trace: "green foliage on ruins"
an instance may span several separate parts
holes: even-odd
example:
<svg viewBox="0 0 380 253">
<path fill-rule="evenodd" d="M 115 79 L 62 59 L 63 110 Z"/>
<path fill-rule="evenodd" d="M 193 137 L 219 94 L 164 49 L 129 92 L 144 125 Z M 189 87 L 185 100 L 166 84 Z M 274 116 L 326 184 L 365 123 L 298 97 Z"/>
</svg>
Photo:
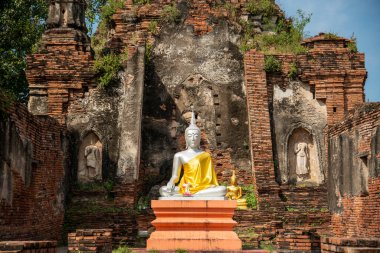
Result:
<svg viewBox="0 0 380 253">
<path fill-rule="evenodd" d="M 129 248 L 127 246 L 121 245 L 116 249 L 112 250 L 112 253 L 132 253 L 133 251 Z"/>
<path fill-rule="evenodd" d="M 47 4 L 45 0 L 34 0 L 26 1 L 8 0 L 2 2 L 0 9 L 0 91 L 2 91 L 2 96 L 9 96 L 17 99 L 21 101 L 26 101 L 28 93 L 28 86 L 25 72 L 26 64 L 26 55 L 32 53 L 36 44 L 40 39 L 45 27 L 45 20 L 47 17 Z M 12 100 L 11 100 L 4 103 L 6 104 Z M 1 107 L 5 105 L 0 105 Z"/>
<path fill-rule="evenodd" d="M 290 79 L 294 80 L 297 77 L 298 73 L 298 68 L 296 62 L 292 62 L 290 65 L 290 67 L 289 71 L 287 75 Z"/>
<path fill-rule="evenodd" d="M 275 11 L 275 8 L 273 2 L 270 0 L 250 0 L 246 5 L 246 10 L 250 13 L 256 15 L 263 15 L 267 17 L 269 17 L 273 15 Z"/>
<path fill-rule="evenodd" d="M 139 213 L 146 209 L 150 208 L 150 200 L 149 198 L 145 196 L 141 196 L 138 200 L 136 205 L 136 209 Z"/>
<path fill-rule="evenodd" d="M 151 0 L 133 0 L 133 3 L 137 5 L 139 5 L 150 4 Z"/>
<path fill-rule="evenodd" d="M 189 251 L 182 249 L 177 249 L 176 248 L 175 253 L 186 253 Z"/>
<path fill-rule="evenodd" d="M 274 246 L 272 241 L 260 241 L 259 248 L 262 249 L 269 251 L 269 252 L 273 252 L 275 250 L 275 246 Z"/>
<path fill-rule="evenodd" d="M 118 80 L 117 73 L 122 69 L 122 64 L 128 59 L 128 55 L 127 51 L 120 53 L 111 51 L 107 48 L 108 32 L 110 28 L 112 15 L 115 14 L 116 10 L 123 7 L 124 0 L 93 0 L 91 1 L 101 3 L 97 9 L 98 13 L 97 14 L 100 18 L 100 20 L 96 34 L 91 38 L 92 46 L 94 50 L 95 54 L 95 58 L 93 68 L 98 83 L 100 87 L 105 88 L 109 87 Z"/>
<path fill-rule="evenodd" d="M 163 22 L 172 23 L 178 22 L 181 15 L 181 13 L 177 7 L 177 5 L 176 4 L 173 4 L 169 5 L 165 5 L 163 9 L 160 17 Z"/>
<path fill-rule="evenodd" d="M 251 184 L 249 185 L 244 185 L 242 186 L 243 194 L 243 198 L 245 198 L 247 202 L 247 207 L 252 209 L 256 209 L 257 207 L 257 202 L 256 195 L 254 190 L 254 186 Z"/>
<path fill-rule="evenodd" d="M 108 87 L 117 80 L 117 75 L 120 70 L 121 70 L 122 66 L 122 62 L 126 61 L 128 57 L 128 56 L 127 52 L 122 54 L 116 54 L 111 52 L 111 53 L 103 55 L 98 55 L 95 59 L 93 68 L 98 80 L 98 84 L 102 87 L 104 88 Z"/>
<path fill-rule="evenodd" d="M 152 20 L 152 22 L 151 20 L 148 27 L 148 31 L 152 33 L 153 35 L 157 35 L 158 33 L 158 22 L 156 20 Z"/>
<path fill-rule="evenodd" d="M 123 7 L 124 0 L 108 0 L 101 8 L 100 13 L 100 17 L 102 21 L 107 23 L 110 22 L 112 15 L 116 13 L 116 10 Z"/>
<path fill-rule="evenodd" d="M 330 33 L 325 33 L 324 36 L 326 39 L 330 39 L 334 40 L 339 38 L 339 37 L 336 32 L 328 32 Z"/>
<path fill-rule="evenodd" d="M 281 62 L 275 57 L 271 55 L 269 55 L 265 57 L 264 70 L 268 73 L 277 73 L 281 72 L 282 66 L 281 67 Z"/>
<path fill-rule="evenodd" d="M 347 47 L 351 53 L 356 53 L 358 52 L 357 43 L 357 39 L 354 34 L 353 34 L 350 39 L 351 40 L 347 45 Z"/>
<path fill-rule="evenodd" d="M 302 40 L 306 37 L 305 26 L 311 21 L 311 14 L 306 14 L 300 10 L 297 11 L 297 16 L 286 19 L 285 17 L 279 16 L 279 20 L 274 24 L 271 19 L 275 12 L 275 8 L 274 3 L 269 0 L 252 0 L 247 3 L 246 7 L 249 12 L 256 15 L 261 14 L 264 30 L 271 30 L 260 33 L 256 33 L 253 28 L 254 27 L 252 21 L 238 20 L 244 31 L 241 41 L 240 46 L 241 51 L 245 52 L 253 48 L 257 49 L 265 54 L 287 53 L 296 54 L 307 52 L 307 49 L 301 45 Z"/>
</svg>

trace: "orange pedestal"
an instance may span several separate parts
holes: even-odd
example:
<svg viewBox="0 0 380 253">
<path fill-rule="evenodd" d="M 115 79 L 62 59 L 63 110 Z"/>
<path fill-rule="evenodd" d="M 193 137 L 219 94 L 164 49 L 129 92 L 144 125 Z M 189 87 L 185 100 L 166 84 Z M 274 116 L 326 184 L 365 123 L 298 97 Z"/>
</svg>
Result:
<svg viewBox="0 0 380 253">
<path fill-rule="evenodd" d="M 151 235 L 147 242 L 147 250 L 175 250 L 179 249 L 192 250 L 212 251 L 221 250 L 241 250 L 242 244 L 236 233 L 232 230 L 236 223 L 232 218 L 237 205 L 236 201 L 224 200 L 153 200 L 151 204 L 157 219 L 152 222 L 156 229 Z"/>
</svg>

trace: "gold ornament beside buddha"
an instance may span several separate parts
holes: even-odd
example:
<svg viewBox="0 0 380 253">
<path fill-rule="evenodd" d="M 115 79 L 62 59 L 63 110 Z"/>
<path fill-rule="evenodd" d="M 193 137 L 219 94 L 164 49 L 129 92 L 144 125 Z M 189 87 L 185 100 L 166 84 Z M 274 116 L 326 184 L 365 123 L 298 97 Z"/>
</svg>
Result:
<svg viewBox="0 0 380 253">
<path fill-rule="evenodd" d="M 237 202 L 237 208 L 240 209 L 247 209 L 247 204 L 246 199 L 242 198 L 241 198 L 243 194 L 242 193 L 242 188 L 239 186 L 237 186 L 237 182 L 235 172 L 235 170 L 233 170 L 232 173 L 232 175 L 230 179 L 230 184 L 232 184 L 228 186 L 227 189 L 226 197 L 230 200 L 236 200 Z"/>
</svg>

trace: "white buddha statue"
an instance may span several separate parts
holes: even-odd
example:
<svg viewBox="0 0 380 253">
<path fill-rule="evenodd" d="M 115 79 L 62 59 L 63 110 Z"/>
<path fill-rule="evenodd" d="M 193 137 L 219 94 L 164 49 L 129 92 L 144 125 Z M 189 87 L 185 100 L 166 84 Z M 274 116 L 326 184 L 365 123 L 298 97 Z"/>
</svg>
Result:
<svg viewBox="0 0 380 253">
<path fill-rule="evenodd" d="M 207 199 L 207 197 L 214 199 L 216 198 L 223 199 L 226 194 L 226 186 L 219 186 L 214 168 L 212 164 L 212 160 L 210 154 L 200 149 L 201 132 L 196 123 L 193 111 L 189 127 L 185 131 L 185 136 L 187 148 L 185 151 L 177 152 L 174 156 L 173 162 L 172 175 L 167 185 L 160 188 L 161 199 L 165 199 L 168 197 L 190 197 Z M 181 171 L 183 168 L 183 175 L 181 179 L 180 178 Z M 178 186 L 174 185 L 180 181 Z"/>
</svg>

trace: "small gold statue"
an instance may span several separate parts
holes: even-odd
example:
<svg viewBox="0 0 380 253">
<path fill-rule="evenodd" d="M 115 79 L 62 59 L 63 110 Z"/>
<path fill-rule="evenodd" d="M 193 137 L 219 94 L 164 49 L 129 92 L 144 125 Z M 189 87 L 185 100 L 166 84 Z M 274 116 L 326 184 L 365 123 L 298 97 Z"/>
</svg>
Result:
<svg viewBox="0 0 380 253">
<path fill-rule="evenodd" d="M 247 204 L 246 199 L 242 198 L 242 188 L 239 186 L 237 186 L 235 171 L 234 169 L 232 172 L 232 175 L 230 179 L 231 186 L 230 184 L 227 188 L 227 190 L 226 197 L 230 200 L 237 200 L 237 208 L 240 209 L 247 209 Z"/>
</svg>

